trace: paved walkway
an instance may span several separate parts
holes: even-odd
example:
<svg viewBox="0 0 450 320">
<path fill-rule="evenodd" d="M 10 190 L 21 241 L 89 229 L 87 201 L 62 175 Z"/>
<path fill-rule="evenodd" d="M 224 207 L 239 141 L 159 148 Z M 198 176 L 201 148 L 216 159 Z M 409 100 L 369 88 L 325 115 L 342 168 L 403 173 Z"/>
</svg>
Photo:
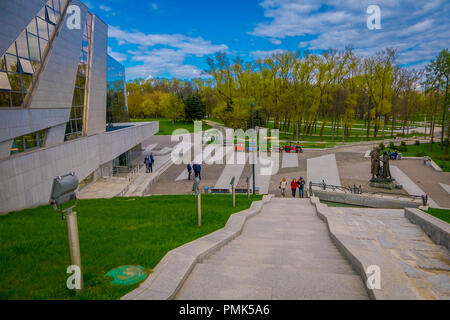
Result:
<svg viewBox="0 0 450 320">
<path fill-rule="evenodd" d="M 297 153 L 283 153 L 282 158 L 282 168 L 296 168 L 299 166 L 298 155 Z"/>
<path fill-rule="evenodd" d="M 202 263 L 197 265 L 181 289 L 176 298 L 189 300 L 230 299 L 244 300 L 253 299 L 369 299 L 363 282 L 339 252 L 330 240 L 326 226 L 317 216 L 314 208 L 307 199 L 272 199 L 271 203 L 266 205 L 261 213 L 248 221 L 241 235 L 221 250 Z"/>
<path fill-rule="evenodd" d="M 326 184 L 340 186 L 341 182 L 337 165 L 335 154 L 329 154 L 321 157 L 311 158 L 307 160 L 307 182 L 321 183 L 323 179 Z"/>
<path fill-rule="evenodd" d="M 401 184 L 406 191 L 411 195 L 421 196 L 427 194 L 418 186 L 400 169 L 396 166 L 390 166 L 391 174 L 394 179 L 400 184 Z M 428 202 L 431 207 L 435 208 L 439 208 L 438 204 L 429 196 L 428 197 Z"/>
</svg>

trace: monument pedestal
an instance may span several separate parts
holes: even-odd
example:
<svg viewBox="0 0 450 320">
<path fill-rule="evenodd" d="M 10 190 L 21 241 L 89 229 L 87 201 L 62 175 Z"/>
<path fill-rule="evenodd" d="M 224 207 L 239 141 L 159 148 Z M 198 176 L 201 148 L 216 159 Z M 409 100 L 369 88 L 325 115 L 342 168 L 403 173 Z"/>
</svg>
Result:
<svg viewBox="0 0 450 320">
<path fill-rule="evenodd" d="M 389 190 L 398 189 L 402 189 L 402 185 L 395 183 L 397 182 L 393 179 L 374 178 L 376 179 L 370 179 L 370 185 L 371 187 L 389 189 Z"/>
</svg>

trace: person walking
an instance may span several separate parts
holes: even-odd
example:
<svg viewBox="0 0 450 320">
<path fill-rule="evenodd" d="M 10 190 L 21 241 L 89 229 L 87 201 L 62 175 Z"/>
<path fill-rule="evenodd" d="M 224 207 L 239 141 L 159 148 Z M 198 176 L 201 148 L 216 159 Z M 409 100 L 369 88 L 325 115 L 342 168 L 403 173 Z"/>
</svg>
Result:
<svg viewBox="0 0 450 320">
<path fill-rule="evenodd" d="M 187 166 L 188 176 L 188 180 L 191 180 L 192 167 L 190 163 L 189 162 Z"/>
<path fill-rule="evenodd" d="M 195 178 L 197 178 L 199 174 L 198 171 L 198 164 L 196 163 L 193 164 L 193 169 Z"/>
<path fill-rule="evenodd" d="M 304 187 L 306 183 L 303 178 L 304 177 L 300 177 L 300 179 L 298 181 L 299 197 L 300 198 L 304 198 Z"/>
<path fill-rule="evenodd" d="M 296 196 L 296 190 L 298 186 L 297 181 L 294 179 L 296 178 L 294 178 L 291 183 L 292 197 L 295 198 Z"/>
<path fill-rule="evenodd" d="M 151 153 L 150 158 L 151 164 L 153 165 L 155 161 L 155 159 L 153 153 Z"/>
<path fill-rule="evenodd" d="M 283 177 L 280 183 L 279 189 L 280 187 L 282 197 L 285 198 L 286 194 L 285 194 L 287 183 L 287 179 Z"/>
<path fill-rule="evenodd" d="M 148 168 L 150 173 L 154 172 L 153 171 L 153 163 L 150 158 L 149 160 L 148 158 Z"/>
<path fill-rule="evenodd" d="M 147 155 L 144 159 L 144 163 L 146 167 L 146 173 L 149 173 L 150 171 L 149 162 L 149 158 Z"/>
<path fill-rule="evenodd" d="M 199 164 L 197 164 L 197 170 L 199 179 L 202 180 L 201 173 L 201 165 Z"/>
</svg>

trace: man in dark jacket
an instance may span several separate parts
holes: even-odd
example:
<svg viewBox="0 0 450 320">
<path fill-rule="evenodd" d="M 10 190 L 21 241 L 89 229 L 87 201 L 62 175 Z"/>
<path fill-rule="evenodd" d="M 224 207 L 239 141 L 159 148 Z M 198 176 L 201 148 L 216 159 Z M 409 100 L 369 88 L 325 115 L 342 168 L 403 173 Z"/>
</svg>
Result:
<svg viewBox="0 0 450 320">
<path fill-rule="evenodd" d="M 187 165 L 188 176 L 188 180 L 191 180 L 192 167 L 190 163 Z"/>
</svg>

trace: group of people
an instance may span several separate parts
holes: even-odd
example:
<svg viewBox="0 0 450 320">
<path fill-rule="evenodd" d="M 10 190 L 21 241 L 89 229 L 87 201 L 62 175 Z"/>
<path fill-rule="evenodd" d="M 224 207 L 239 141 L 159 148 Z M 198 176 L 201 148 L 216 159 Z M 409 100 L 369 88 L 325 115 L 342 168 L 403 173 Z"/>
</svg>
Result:
<svg viewBox="0 0 450 320">
<path fill-rule="evenodd" d="M 390 149 L 388 153 L 390 160 L 397 160 L 398 155 L 398 151 L 396 150 L 395 149 L 393 153 Z"/>
<path fill-rule="evenodd" d="M 295 178 L 291 181 L 291 185 L 292 197 L 294 198 L 296 197 L 297 189 L 299 190 L 298 192 L 299 198 L 304 198 L 304 191 L 306 183 L 302 176 L 297 181 Z M 279 188 L 281 190 L 281 194 L 283 198 L 286 197 L 287 180 L 286 178 L 282 178 Z"/>
<path fill-rule="evenodd" d="M 153 153 L 149 154 L 151 155 L 146 156 L 144 160 L 144 164 L 146 165 L 146 173 L 152 173 L 153 171 L 153 167 L 155 160 Z"/>
<path fill-rule="evenodd" d="M 190 162 L 187 166 L 188 176 L 188 180 L 191 180 L 191 175 L 193 170 L 196 178 L 198 177 L 201 181 L 201 169 L 202 169 L 200 164 L 195 164 L 191 165 Z"/>
</svg>

